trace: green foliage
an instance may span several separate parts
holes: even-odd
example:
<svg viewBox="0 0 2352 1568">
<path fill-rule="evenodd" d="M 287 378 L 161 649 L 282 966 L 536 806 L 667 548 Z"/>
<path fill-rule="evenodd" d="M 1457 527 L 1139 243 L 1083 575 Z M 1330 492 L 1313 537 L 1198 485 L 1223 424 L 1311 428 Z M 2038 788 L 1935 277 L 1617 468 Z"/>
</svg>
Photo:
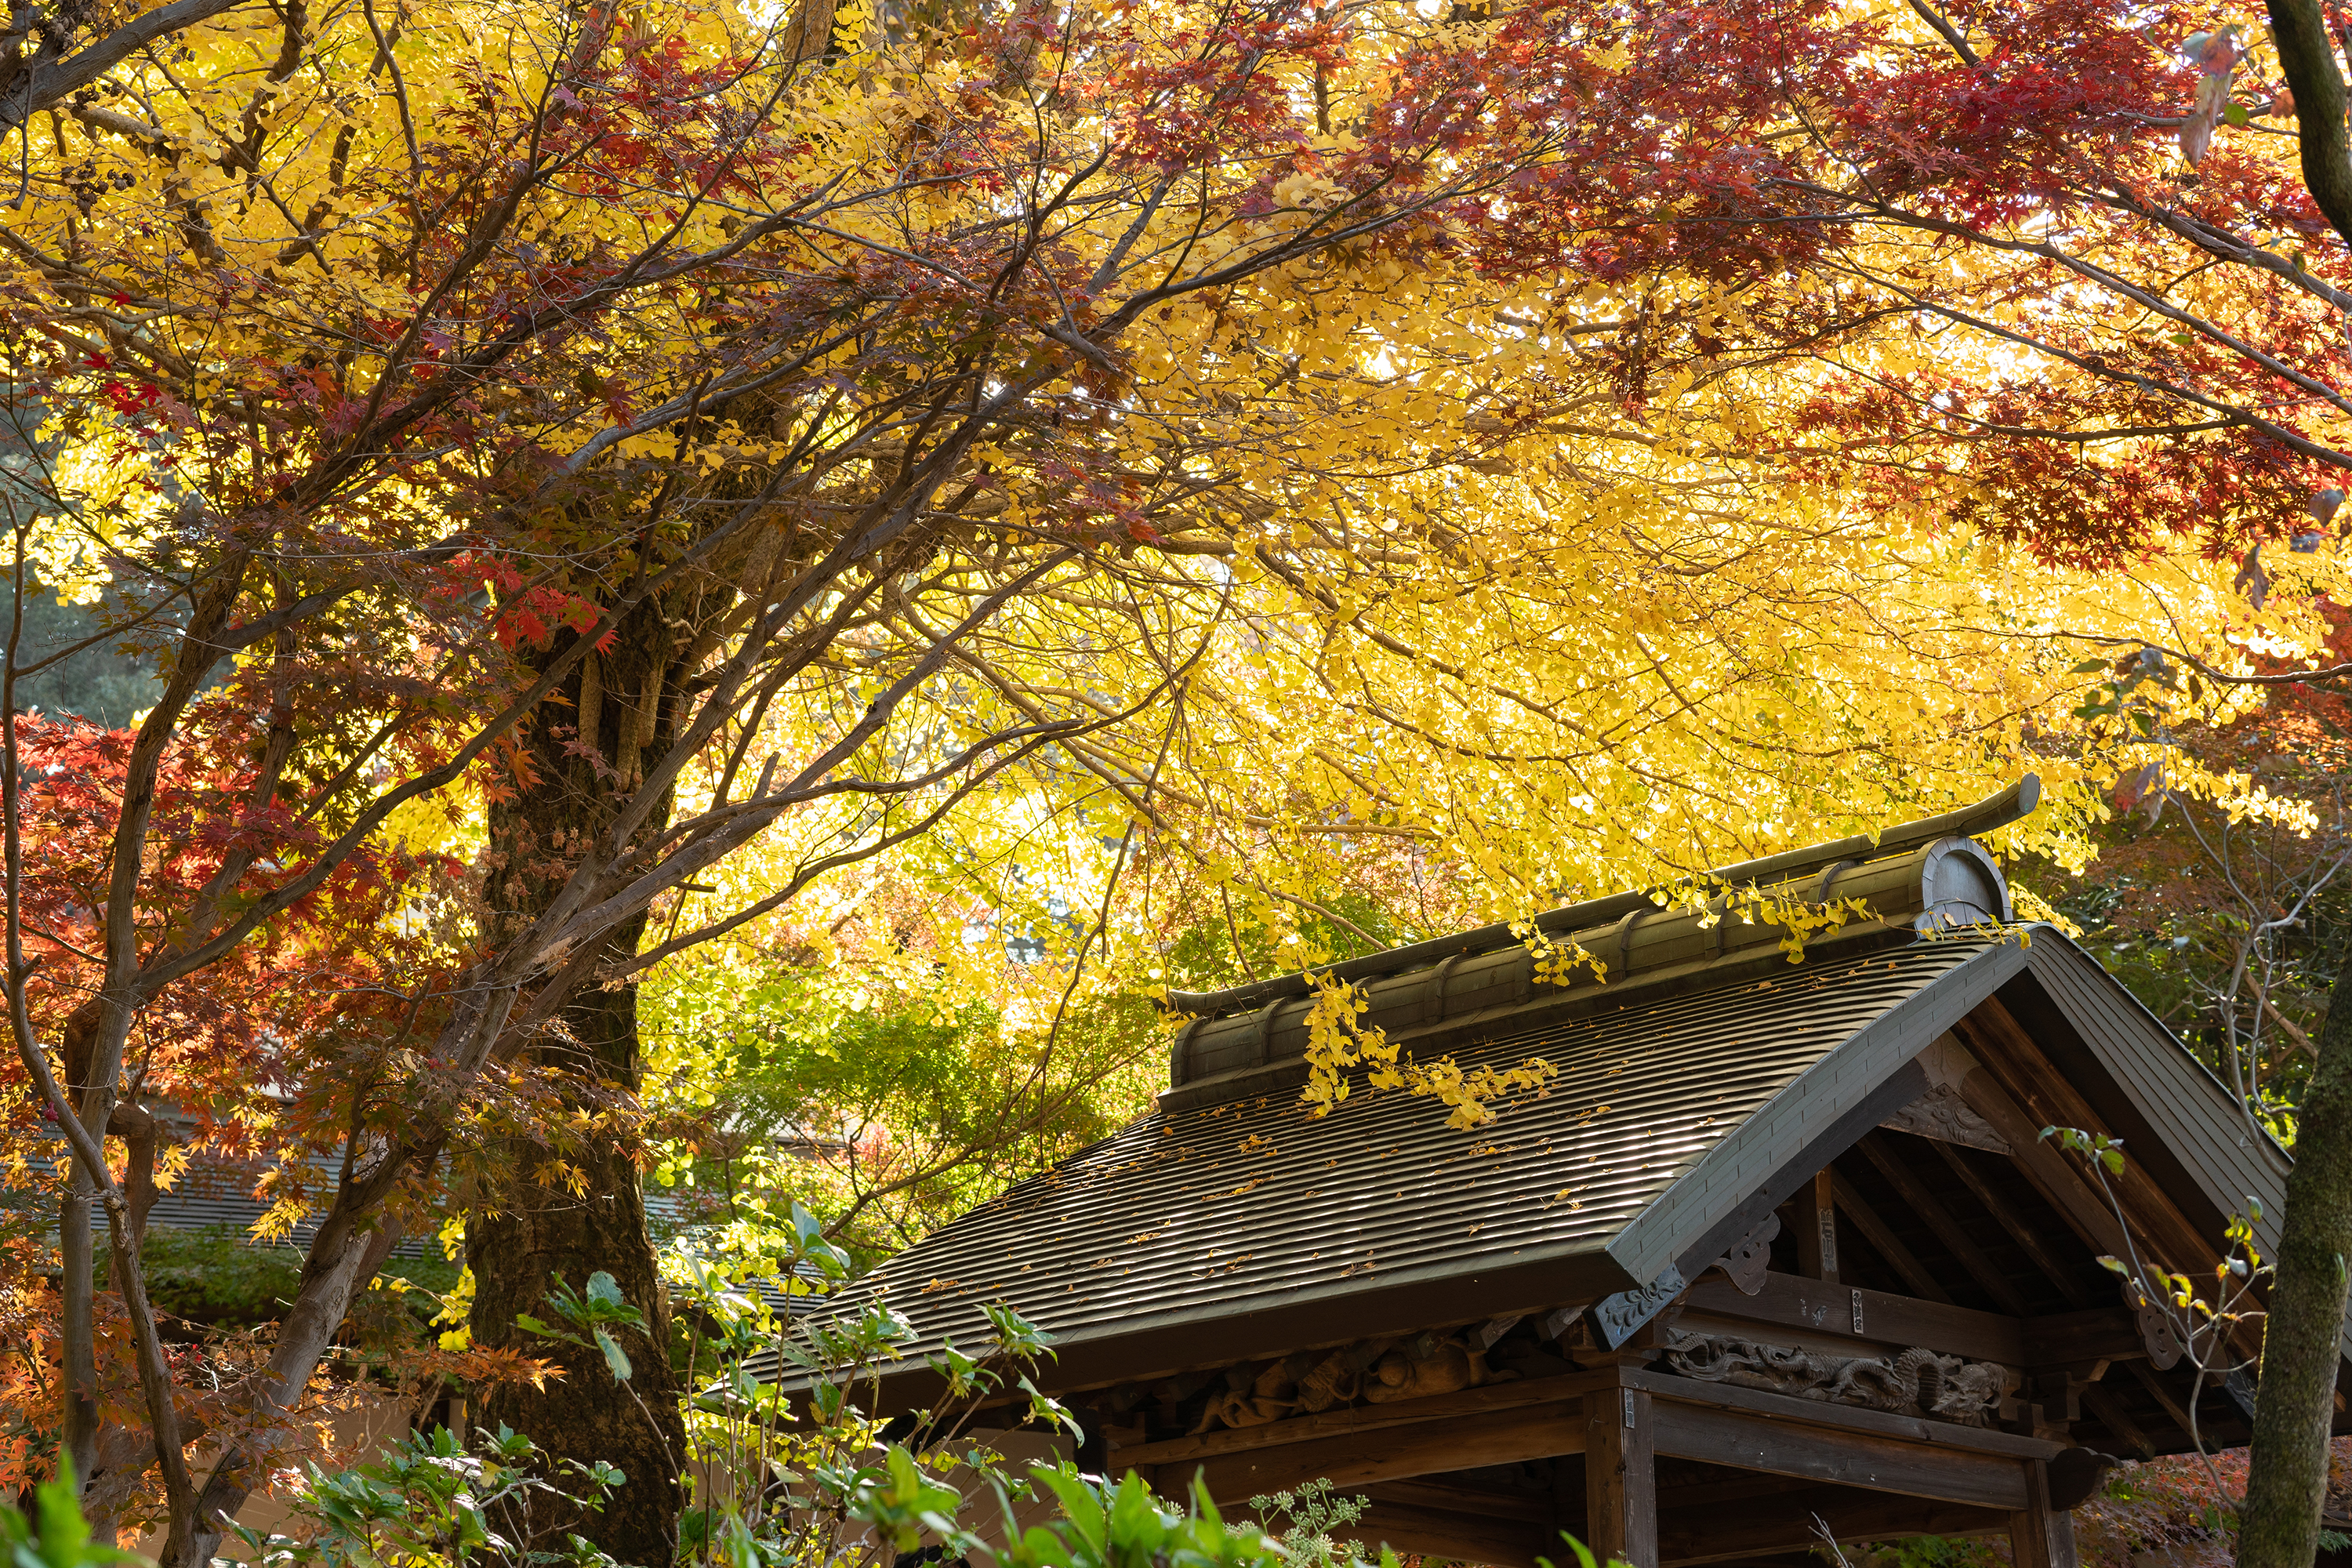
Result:
<svg viewBox="0 0 2352 1568">
<path fill-rule="evenodd" d="M 1578 1568 L 1604 1568 L 1592 1551 L 1582 1542 L 1571 1534 L 1562 1531 L 1560 1535 L 1561 1542 L 1568 1547 Z M 1630 1568 L 1622 1559 L 1611 1558 L 1605 1568 Z M 1550 1559 L 1538 1556 L 1537 1561 L 1540 1568 L 1555 1568 Z"/>
<path fill-rule="evenodd" d="M 113 641 L 103 641 L 69 656 L 19 683 L 19 706 L 55 715 L 71 712 L 108 728 L 128 728 L 163 689 L 152 653 L 125 649 Z M 23 600 L 23 663 L 44 659 L 102 631 L 111 619 L 125 617 L 121 595 L 110 592 L 100 605 L 71 605 L 36 585 Z M 0 591 L 0 618 L 10 614 L 10 596 Z M 5 639 L 6 619 L 0 619 L 0 640 Z"/>
<path fill-rule="evenodd" d="M 1203 1486 L 1196 1479 L 1189 1509 L 1171 1507 L 1131 1473 L 1114 1486 L 1093 1480 L 1068 1468 L 1036 1468 L 1031 1472 L 1035 1484 L 1051 1491 L 1060 1505 L 1060 1517 L 1020 1532 L 1001 1550 L 980 1549 L 976 1555 L 993 1568 L 1134 1568 L 1141 1563 L 1170 1568 L 1242 1568 L 1246 1565 L 1287 1563 L 1292 1559 L 1282 1543 L 1252 1522 L 1223 1521 Z M 1010 1491 L 999 1492 L 1009 1527 L 1012 1514 Z M 1381 1568 L 1395 1568 L 1395 1557 L 1384 1552 Z"/>
<path fill-rule="evenodd" d="M 80 1509 L 70 1460 L 61 1460 L 61 1475 L 35 1488 L 33 1515 L 29 1518 L 11 1507 L 0 1505 L 0 1551 L 10 1568 L 82 1568 L 86 1565 L 141 1563 L 136 1555 L 95 1542 Z"/>
<path fill-rule="evenodd" d="M 653 1067 L 648 1098 L 677 1131 L 661 1144 L 654 1179 L 686 1196 L 706 1223 L 698 1243 L 730 1255 L 782 1257 L 792 1205 L 819 1215 L 862 1259 L 882 1257 L 1115 1128 L 1143 1103 L 1165 1055 L 1159 1017 L 1139 994 L 1074 1003 L 1048 1053 L 1043 1037 L 1013 1024 L 992 1001 L 947 1001 L 936 977 L 877 973 L 846 962 L 819 968 L 775 962 L 748 973 L 724 963 L 673 964 L 656 976 L 641 996 L 641 1025 Z"/>
<path fill-rule="evenodd" d="M 528 1568 L 563 1563 L 572 1568 L 618 1568 L 614 1560 L 566 1526 L 600 1504 L 626 1478 L 610 1464 L 562 1464 L 557 1471 L 576 1491 L 545 1479 L 544 1457 L 530 1440 L 502 1426 L 469 1452 L 444 1427 L 396 1442 L 379 1462 L 332 1474 L 310 1466 L 308 1485 L 294 1496 L 291 1513 L 306 1527 L 293 1537 L 235 1527 L 252 1561 L 268 1568 Z"/>
<path fill-rule="evenodd" d="M 149 1292 L 158 1310 L 189 1321 L 226 1328 L 248 1327 L 278 1320 L 299 1288 L 302 1252 L 294 1247 L 257 1244 L 231 1226 L 188 1230 L 159 1227 L 150 1230 L 140 1247 Z M 461 1268 L 441 1258 L 394 1258 L 388 1260 L 377 1278 L 399 1283 L 393 1289 L 400 1310 L 421 1325 L 433 1315 L 436 1299 L 455 1286 Z M 362 1318 L 373 1319 L 377 1303 L 363 1300 L 353 1308 Z M 110 1249 L 101 1245 L 99 1251 L 100 1276 L 105 1277 Z"/>
<path fill-rule="evenodd" d="M 1369 1508 L 1369 1499 L 1361 1496 L 1336 1497 L 1332 1481 L 1318 1479 L 1294 1489 L 1252 1496 L 1248 1505 L 1263 1522 L 1282 1524 L 1276 1534 L 1294 1562 L 1331 1563 L 1335 1553 L 1334 1531 L 1360 1523 Z"/>
<path fill-rule="evenodd" d="M 628 1382 L 635 1372 L 625 1352 L 609 1331 L 608 1324 L 645 1331 L 647 1322 L 642 1311 L 625 1301 L 613 1275 L 600 1269 L 590 1276 L 584 1295 L 573 1292 L 568 1282 L 559 1279 L 546 1299 L 551 1308 L 572 1328 L 561 1330 L 530 1314 L 517 1314 L 517 1325 L 534 1334 L 600 1352 L 615 1383 Z"/>
</svg>

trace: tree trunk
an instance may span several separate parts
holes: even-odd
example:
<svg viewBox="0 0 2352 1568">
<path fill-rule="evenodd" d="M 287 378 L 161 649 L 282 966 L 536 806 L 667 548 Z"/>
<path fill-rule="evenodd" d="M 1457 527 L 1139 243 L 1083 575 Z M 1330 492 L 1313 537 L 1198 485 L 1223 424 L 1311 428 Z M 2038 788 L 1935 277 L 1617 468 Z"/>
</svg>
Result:
<svg viewBox="0 0 2352 1568">
<path fill-rule="evenodd" d="M 2336 979 L 2319 1037 L 2316 1064 L 2302 1103 L 2267 1318 L 2249 1473 L 2237 1560 L 2240 1568 L 2308 1568 L 2315 1559 L 2328 1470 L 2330 1438 L 2347 1294 L 2347 1258 L 2352 1257 L 2352 964 Z"/>
<path fill-rule="evenodd" d="M 601 1113 L 593 1130 L 565 1142 L 515 1134 L 491 1163 L 497 1178 L 482 1184 L 467 1230 L 467 1253 L 476 1288 L 470 1324 L 475 1343 L 556 1359 L 567 1373 L 538 1388 L 513 1383 L 486 1391 L 476 1424 L 492 1430 L 503 1424 L 540 1443 L 551 1462 L 606 1460 L 627 1477 L 601 1512 L 575 1528 L 622 1562 L 666 1568 L 675 1552 L 685 1448 L 678 1384 L 667 1360 L 667 1316 L 646 1223 L 636 1140 L 625 1127 L 641 1079 L 635 984 L 603 989 L 593 974 L 526 1053 L 566 1107 Z M 488 900 L 516 931 L 547 906 L 581 847 L 606 830 L 667 745 L 674 718 L 677 627 L 651 603 L 625 621 L 611 651 L 583 659 L 565 689 L 569 708 L 551 703 L 534 718 L 526 748 L 528 765 L 512 799 L 491 809 Z M 625 1300 L 646 1315 L 650 1333 L 614 1331 L 634 1369 L 628 1382 L 616 1382 L 601 1354 L 520 1331 L 518 1314 L 555 1321 L 545 1300 L 559 1279 L 579 1292 L 598 1270 L 613 1275 Z M 645 923 L 641 918 L 612 934 L 602 953 L 608 964 L 634 956 Z M 666 800 L 645 828 L 657 832 L 669 816 Z M 569 647 L 559 637 L 550 658 Z"/>
</svg>

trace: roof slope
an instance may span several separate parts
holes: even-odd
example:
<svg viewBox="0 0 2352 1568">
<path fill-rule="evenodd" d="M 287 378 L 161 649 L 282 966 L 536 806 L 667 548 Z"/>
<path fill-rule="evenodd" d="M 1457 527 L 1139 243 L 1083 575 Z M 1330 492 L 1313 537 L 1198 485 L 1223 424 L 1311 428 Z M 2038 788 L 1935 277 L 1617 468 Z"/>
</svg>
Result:
<svg viewBox="0 0 2352 1568">
<path fill-rule="evenodd" d="M 1751 1194 L 1767 1164 L 1811 1139 L 2018 966 L 2014 942 L 1942 939 L 1708 984 L 1595 994 L 1593 1007 L 1456 1049 L 1465 1068 L 1543 1058 L 1559 1070 L 1544 1096 L 1520 1095 L 1487 1130 L 1453 1131 L 1436 1103 L 1395 1092 L 1356 1096 L 1318 1120 L 1286 1089 L 1226 1103 L 1158 1111 L 941 1228 L 869 1277 L 918 1329 L 917 1352 L 950 1336 L 969 1348 L 986 1340 L 985 1304 L 1008 1303 L 1058 1342 L 1064 1386 L 1083 1381 L 1083 1346 L 1191 1326 L 1240 1355 L 1271 1333 L 1293 1346 L 1324 1342 L 1435 1321 L 1427 1309 L 1452 1300 L 1452 1321 L 1580 1300 L 1643 1283 Z"/>
</svg>

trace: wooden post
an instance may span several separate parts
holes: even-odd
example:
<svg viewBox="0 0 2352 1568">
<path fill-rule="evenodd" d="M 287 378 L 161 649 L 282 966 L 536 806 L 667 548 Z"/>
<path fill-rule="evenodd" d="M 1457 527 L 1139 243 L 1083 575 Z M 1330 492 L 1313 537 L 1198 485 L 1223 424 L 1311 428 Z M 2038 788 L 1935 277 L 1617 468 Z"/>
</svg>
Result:
<svg viewBox="0 0 2352 1568">
<path fill-rule="evenodd" d="M 1839 1279 L 1832 1171 L 1825 1168 L 1816 1173 L 1807 1187 L 1801 1189 L 1795 1201 L 1800 1270 L 1803 1276 L 1834 1284 Z"/>
<path fill-rule="evenodd" d="M 2070 1512 L 2051 1507 L 2047 1467 L 2043 1460 L 2024 1461 L 2028 1507 L 2010 1516 L 2010 1532 L 2014 1568 L 2080 1568 Z"/>
<path fill-rule="evenodd" d="M 1637 1568 L 1657 1568 L 1659 1561 L 1654 1474 L 1654 1431 L 1650 1394 L 1631 1388 L 1597 1390 L 1584 1396 L 1585 1418 L 1586 1544 L 1602 1564 L 1619 1559 Z"/>
</svg>

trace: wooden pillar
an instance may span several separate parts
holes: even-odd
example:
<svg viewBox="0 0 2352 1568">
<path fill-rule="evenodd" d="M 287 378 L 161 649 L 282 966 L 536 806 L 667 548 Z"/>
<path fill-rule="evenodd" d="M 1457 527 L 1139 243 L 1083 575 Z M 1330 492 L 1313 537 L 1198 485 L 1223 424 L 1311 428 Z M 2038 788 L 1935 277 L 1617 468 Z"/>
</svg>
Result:
<svg viewBox="0 0 2352 1568">
<path fill-rule="evenodd" d="M 2043 1460 L 2024 1462 L 2028 1507 L 2010 1516 L 2010 1533 L 2014 1568 L 2080 1568 L 2070 1512 L 2051 1507 L 2047 1465 Z"/>
<path fill-rule="evenodd" d="M 1837 1236 L 1833 1194 L 1833 1173 L 1825 1167 L 1798 1194 L 1795 1201 L 1797 1237 L 1801 1273 L 1806 1277 L 1835 1284 L 1839 1280 Z"/>
<path fill-rule="evenodd" d="M 1619 1559 L 1637 1568 L 1658 1568 L 1659 1557 L 1654 1478 L 1654 1431 L 1650 1394 L 1633 1388 L 1595 1390 L 1584 1396 L 1585 1422 L 1586 1543 L 1601 1563 Z"/>
</svg>

